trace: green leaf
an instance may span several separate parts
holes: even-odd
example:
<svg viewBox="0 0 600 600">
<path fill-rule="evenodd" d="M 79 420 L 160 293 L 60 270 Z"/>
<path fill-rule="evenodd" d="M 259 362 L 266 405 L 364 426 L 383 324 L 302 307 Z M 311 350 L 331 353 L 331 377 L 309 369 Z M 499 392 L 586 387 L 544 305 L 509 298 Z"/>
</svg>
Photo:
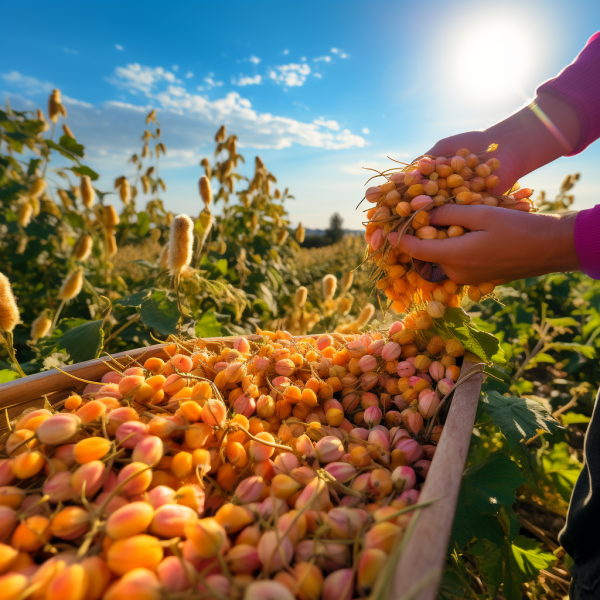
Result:
<svg viewBox="0 0 600 600">
<path fill-rule="evenodd" d="M 555 318 L 546 318 L 545 321 L 556 327 L 578 327 L 579 325 L 578 321 L 572 317 L 559 317 Z"/>
<path fill-rule="evenodd" d="M 1 370 L 0 371 L 0 384 L 6 383 L 14 380 L 20 378 L 20 375 L 16 372 L 10 369 L 3 369 Z"/>
<path fill-rule="evenodd" d="M 581 424 L 589 423 L 591 420 L 591 418 L 585 415 L 572 412 L 568 412 L 561 415 L 561 419 L 564 425 Z"/>
<path fill-rule="evenodd" d="M 143 300 L 139 309 L 142 321 L 148 327 L 155 329 L 162 335 L 168 335 L 176 333 L 180 314 L 178 310 L 177 301 L 168 297 L 167 292 L 160 290 L 154 290 L 151 295 Z"/>
<path fill-rule="evenodd" d="M 559 429 L 560 425 L 542 404 L 533 400 L 523 398 L 505 397 L 495 391 L 491 391 L 483 395 L 481 402 L 485 411 L 492 419 L 495 425 L 499 427 L 509 443 L 511 449 L 515 447 L 522 439 L 534 436 L 540 429 L 551 433 Z"/>
<path fill-rule="evenodd" d="M 143 300 L 149 296 L 152 290 L 146 289 L 124 297 L 118 299 L 113 302 L 114 305 L 120 305 L 126 307 L 138 307 L 142 304 Z"/>
<path fill-rule="evenodd" d="M 99 179 L 99 174 L 94 171 L 90 168 L 84 165 L 74 167 L 70 168 L 72 172 L 80 176 L 84 176 L 85 175 L 89 176 L 92 181 Z"/>
<path fill-rule="evenodd" d="M 438 598 L 441 600 L 449 600 L 462 599 L 468 597 L 468 590 L 465 586 L 459 574 L 454 569 L 446 569 L 443 574 L 441 582 L 438 591 Z"/>
<path fill-rule="evenodd" d="M 540 352 L 534 356 L 530 361 L 526 368 L 526 369 L 534 368 L 537 364 L 542 362 L 545 363 L 554 364 L 557 362 L 555 358 L 548 354 L 543 352 Z"/>
<path fill-rule="evenodd" d="M 150 218 L 146 211 L 140 211 L 137 216 L 137 235 L 140 237 L 144 237 L 148 233 L 150 226 Z"/>
<path fill-rule="evenodd" d="M 55 342 L 58 348 L 67 352 L 72 360 L 76 363 L 93 359 L 99 356 L 103 346 L 104 336 L 102 320 L 90 321 L 69 330 Z"/>
<path fill-rule="evenodd" d="M 486 585 L 487 591 L 491 598 L 495 598 L 500 585 L 502 583 L 503 567 L 503 560 L 502 562 L 504 541 L 499 546 L 487 539 L 479 539 L 476 543 L 469 547 L 468 552 L 476 557 L 478 570 L 481 574 Z"/>
<path fill-rule="evenodd" d="M 223 276 L 226 276 L 227 274 L 228 267 L 228 263 L 227 259 L 224 258 L 219 260 L 216 264 L 216 268 L 221 272 Z"/>
<path fill-rule="evenodd" d="M 491 540 L 499 544 L 503 544 L 503 531 L 497 517 L 488 513 L 486 514 L 474 510 L 472 506 L 466 504 L 464 492 L 461 487 L 461 492 L 458 500 L 453 524 L 452 537 L 460 549 L 464 548 L 468 544 L 474 540 L 485 539 Z"/>
<path fill-rule="evenodd" d="M 544 477 L 552 483 L 552 487 L 559 492 L 566 502 L 570 501 L 573 489 L 581 471 L 583 465 L 572 455 L 566 442 L 560 442 L 553 445 L 550 450 L 546 452 L 540 451 L 541 457 L 541 466 L 543 470 Z"/>
<path fill-rule="evenodd" d="M 527 480 L 516 463 L 503 454 L 496 452 L 484 461 L 470 468 L 465 472 L 461 486 L 461 493 L 465 504 L 482 513 L 496 514 L 500 509 L 502 505 L 510 505 L 514 503 L 516 489 Z"/>
<path fill-rule="evenodd" d="M 546 345 L 546 348 L 551 348 L 555 350 L 562 350 L 575 352 L 580 354 L 590 359 L 596 357 L 596 352 L 593 347 L 582 344 L 563 342 L 553 342 Z"/>
<path fill-rule="evenodd" d="M 522 588 L 524 583 L 535 580 L 539 577 L 540 570 L 547 569 L 556 561 L 556 557 L 551 553 L 543 552 L 535 540 L 522 536 L 517 536 L 512 545 L 505 545 L 505 566 L 503 594 L 507 600 L 522 600 Z"/>
<path fill-rule="evenodd" d="M 59 141 L 59 145 L 81 158 L 85 157 L 84 156 L 84 146 L 78 143 L 71 137 L 65 134 L 61 137 Z"/>
<path fill-rule="evenodd" d="M 222 335 L 222 328 L 216 317 L 214 310 L 211 310 L 204 313 L 201 318 L 197 323 L 195 329 L 195 333 L 197 337 L 201 338 L 218 337 Z"/>
</svg>

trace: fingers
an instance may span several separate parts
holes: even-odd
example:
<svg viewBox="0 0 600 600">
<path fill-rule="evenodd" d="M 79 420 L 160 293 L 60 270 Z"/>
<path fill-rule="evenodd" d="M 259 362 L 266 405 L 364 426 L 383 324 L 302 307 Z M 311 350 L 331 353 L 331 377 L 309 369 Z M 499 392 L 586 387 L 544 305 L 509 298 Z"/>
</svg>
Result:
<svg viewBox="0 0 600 600">
<path fill-rule="evenodd" d="M 442 243 L 450 240 L 421 240 L 413 236 L 404 234 L 400 239 L 398 246 L 402 251 L 410 255 L 414 258 L 428 262 L 440 262 L 447 257 L 447 246 L 445 250 Z"/>
<path fill-rule="evenodd" d="M 485 229 L 485 223 L 498 216 L 495 207 L 490 207 L 482 205 L 473 206 L 463 205 L 445 205 L 433 210 L 430 214 L 430 224 L 433 226 L 445 226 L 458 225 L 473 231 Z"/>
</svg>

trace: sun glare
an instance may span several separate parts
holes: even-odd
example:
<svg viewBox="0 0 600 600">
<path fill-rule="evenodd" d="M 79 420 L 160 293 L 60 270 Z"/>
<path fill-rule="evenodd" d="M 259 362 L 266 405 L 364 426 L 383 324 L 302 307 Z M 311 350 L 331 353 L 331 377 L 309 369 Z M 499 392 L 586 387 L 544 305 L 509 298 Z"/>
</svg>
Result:
<svg viewBox="0 0 600 600">
<path fill-rule="evenodd" d="M 519 92 L 526 94 L 523 85 L 531 63 L 531 48 L 527 33 L 511 24 L 495 23 L 487 26 L 480 27 L 467 37 L 460 51 L 460 64 L 465 66 L 470 79 L 475 85 L 466 86 L 465 91 L 470 94 L 500 99 L 512 93 Z"/>
</svg>

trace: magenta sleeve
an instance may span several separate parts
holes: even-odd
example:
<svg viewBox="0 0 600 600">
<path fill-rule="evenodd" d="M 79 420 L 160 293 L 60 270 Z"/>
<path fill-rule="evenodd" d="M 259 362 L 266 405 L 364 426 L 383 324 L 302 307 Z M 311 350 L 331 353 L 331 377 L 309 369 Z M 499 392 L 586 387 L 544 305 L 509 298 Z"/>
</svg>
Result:
<svg viewBox="0 0 600 600">
<path fill-rule="evenodd" d="M 571 156 L 579 153 L 600 137 L 600 103 L 598 99 L 600 95 L 600 31 L 592 36 L 573 63 L 568 66 L 556 77 L 545 82 L 536 90 L 536 94 L 543 92 L 551 94 L 567 102 L 573 106 L 578 114 L 581 130 L 579 142 L 573 151 L 566 156 Z"/>
<path fill-rule="evenodd" d="M 589 276 L 594 279 L 600 280 L 600 204 L 593 208 L 581 211 L 577 214 L 574 231 L 576 253 L 581 265 L 581 270 Z"/>
</svg>

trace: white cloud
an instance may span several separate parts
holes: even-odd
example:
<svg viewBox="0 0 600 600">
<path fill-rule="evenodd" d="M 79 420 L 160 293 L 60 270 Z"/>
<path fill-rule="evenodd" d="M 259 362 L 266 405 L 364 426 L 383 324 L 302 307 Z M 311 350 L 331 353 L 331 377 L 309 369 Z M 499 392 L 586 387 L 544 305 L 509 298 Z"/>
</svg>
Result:
<svg viewBox="0 0 600 600">
<path fill-rule="evenodd" d="M 215 75 L 214 73 L 209 73 L 207 77 L 204 78 L 204 82 L 207 84 L 209 89 L 213 87 L 220 87 L 224 84 L 223 83 L 222 81 L 217 81 L 214 79 Z"/>
<path fill-rule="evenodd" d="M 186 73 L 185 76 L 186 79 L 192 78 L 194 75 L 194 73 L 190 71 Z"/>
<path fill-rule="evenodd" d="M 364 127 L 365 128 L 362 128 L 361 132 L 366 135 L 370 134 L 370 130 L 368 128 Z"/>
<path fill-rule="evenodd" d="M 179 66 L 177 65 L 173 65 L 172 67 L 172 71 L 177 72 L 179 70 Z"/>
<path fill-rule="evenodd" d="M 28 95 L 32 95 L 51 92 L 55 86 L 49 82 L 43 82 L 33 77 L 26 76 L 17 71 L 10 71 L 12 72 L 2 74 L 2 78 L 12 87 L 19 89 Z"/>
<path fill-rule="evenodd" d="M 290 64 L 277 66 L 269 72 L 269 77 L 278 84 L 290 87 L 301 86 L 305 83 L 307 77 L 311 71 L 309 65 L 292 63 Z"/>
<path fill-rule="evenodd" d="M 339 49 L 335 48 L 331 48 L 330 51 L 335 54 L 337 54 L 339 51 Z"/>
<path fill-rule="evenodd" d="M 337 131 L 341 128 L 340 127 L 337 121 L 333 120 L 326 120 L 323 118 L 318 118 L 320 119 L 316 119 L 312 122 L 319 126 L 327 128 L 333 130 Z"/>
<path fill-rule="evenodd" d="M 290 49 L 286 49 L 284 50 L 283 51 L 283 55 L 288 55 L 290 51 L 288 50 Z"/>
<path fill-rule="evenodd" d="M 323 61 L 325 62 L 329 62 L 332 60 L 330 56 L 327 55 L 323 56 L 317 57 L 312 60 L 315 62 L 319 62 Z"/>
<path fill-rule="evenodd" d="M 153 69 L 149 67 L 143 66 L 137 63 L 133 63 L 126 66 L 116 68 L 115 73 L 117 80 L 109 79 L 110 82 L 123 89 L 127 89 L 133 92 L 138 91 L 144 93 L 148 93 L 160 82 L 165 81 L 172 83 L 182 83 L 176 78 L 174 74 L 166 70 L 162 67 L 157 67 Z"/>
<path fill-rule="evenodd" d="M 79 51 L 75 49 L 67 48 L 63 48 L 63 52 L 64 52 L 68 54 L 78 55 L 79 53 Z"/>
<path fill-rule="evenodd" d="M 122 45 L 118 44 L 117 45 L 116 43 L 115 48 L 120 51 L 124 51 L 124 47 Z"/>
<path fill-rule="evenodd" d="M 253 77 L 247 76 L 240 76 L 239 79 L 232 78 L 231 82 L 234 85 L 240 86 L 255 85 L 260 85 L 262 82 L 262 75 L 257 75 Z"/>
<path fill-rule="evenodd" d="M 340 56 L 340 58 L 344 59 L 349 58 L 349 55 L 345 53 L 341 53 Z"/>
<path fill-rule="evenodd" d="M 308 59 L 304 56 L 303 56 L 299 59 L 303 62 L 306 62 L 307 60 Z"/>
<path fill-rule="evenodd" d="M 321 79 L 323 78 L 322 74 L 318 73 L 313 73 L 314 77 Z"/>
<path fill-rule="evenodd" d="M 248 60 L 256 65 L 258 65 L 261 61 L 261 59 L 253 55 L 251 55 Z"/>
</svg>

